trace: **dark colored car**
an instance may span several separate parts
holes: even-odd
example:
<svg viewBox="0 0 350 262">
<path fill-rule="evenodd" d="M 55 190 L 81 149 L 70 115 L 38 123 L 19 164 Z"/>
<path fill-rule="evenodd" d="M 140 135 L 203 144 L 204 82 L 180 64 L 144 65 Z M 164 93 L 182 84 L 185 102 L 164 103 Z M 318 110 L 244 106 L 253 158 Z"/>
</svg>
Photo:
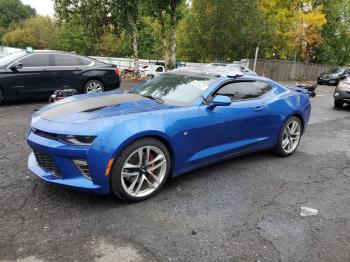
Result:
<svg viewBox="0 0 350 262">
<path fill-rule="evenodd" d="M 22 51 L 4 57 L 0 59 L 0 101 L 22 98 L 37 97 L 49 97 L 56 89 L 76 89 L 79 94 L 84 93 L 94 93 L 112 90 L 120 87 L 120 78 L 118 68 L 114 65 L 108 64 L 86 57 L 75 54 L 55 51 L 39 51 L 29 52 Z"/>
<path fill-rule="evenodd" d="M 317 84 L 322 85 L 322 84 L 331 85 L 338 85 L 340 81 L 341 80 L 345 78 L 349 75 L 350 75 L 350 69 L 348 68 L 343 67 L 339 67 L 327 72 L 325 72 L 320 75 L 317 79 Z"/>
<path fill-rule="evenodd" d="M 348 104 L 350 104 L 350 79 L 348 78 L 347 78 L 342 81 L 341 80 L 339 84 L 336 88 L 334 94 L 334 106 L 338 108 L 342 108 L 345 103 Z"/>
</svg>

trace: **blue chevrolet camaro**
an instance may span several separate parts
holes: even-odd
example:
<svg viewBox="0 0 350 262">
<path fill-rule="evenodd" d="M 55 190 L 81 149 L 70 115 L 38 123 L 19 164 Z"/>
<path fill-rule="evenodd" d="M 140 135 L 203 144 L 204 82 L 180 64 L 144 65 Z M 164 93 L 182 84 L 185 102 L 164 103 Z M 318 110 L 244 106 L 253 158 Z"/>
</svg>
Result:
<svg viewBox="0 0 350 262">
<path fill-rule="evenodd" d="M 140 201 L 153 195 L 159 191 L 169 176 L 174 177 L 204 166 L 230 158 L 256 151 L 270 149 L 282 156 L 288 156 L 295 152 L 309 119 L 311 108 L 308 93 L 301 89 L 288 89 L 269 79 L 256 76 L 243 76 L 239 73 L 221 72 L 217 69 L 208 70 L 204 67 L 173 70 L 154 79 L 140 84 L 129 90 L 74 96 L 49 105 L 34 113 L 28 132 L 28 142 L 33 152 L 29 155 L 28 166 L 32 172 L 47 182 L 89 192 L 104 194 L 112 193 L 126 201 Z"/>
</svg>

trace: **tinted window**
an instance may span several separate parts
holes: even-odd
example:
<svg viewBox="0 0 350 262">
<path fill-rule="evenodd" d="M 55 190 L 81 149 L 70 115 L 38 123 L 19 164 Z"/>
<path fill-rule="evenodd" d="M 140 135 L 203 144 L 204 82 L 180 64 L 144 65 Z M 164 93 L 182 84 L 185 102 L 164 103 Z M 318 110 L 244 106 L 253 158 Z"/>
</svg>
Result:
<svg viewBox="0 0 350 262">
<path fill-rule="evenodd" d="M 230 97 L 232 101 L 235 100 L 249 99 L 253 98 L 257 98 L 259 95 L 258 89 L 254 82 L 238 82 L 234 83 L 231 83 L 226 85 L 219 90 L 216 94 Z"/>
<path fill-rule="evenodd" d="M 255 82 L 256 87 L 257 86 L 259 94 L 259 96 L 262 96 L 270 91 L 273 88 L 270 85 L 264 82 Z"/>
<path fill-rule="evenodd" d="M 54 57 L 55 62 L 55 66 L 75 66 L 80 65 L 80 63 L 78 57 L 70 55 L 55 54 Z"/>
<path fill-rule="evenodd" d="M 48 54 L 35 54 L 18 61 L 18 62 L 23 64 L 23 67 L 42 67 L 49 66 L 50 64 L 50 55 Z"/>
<path fill-rule="evenodd" d="M 80 58 L 78 57 L 79 64 L 82 65 L 89 65 L 93 62 L 91 61 L 86 59 Z"/>
</svg>

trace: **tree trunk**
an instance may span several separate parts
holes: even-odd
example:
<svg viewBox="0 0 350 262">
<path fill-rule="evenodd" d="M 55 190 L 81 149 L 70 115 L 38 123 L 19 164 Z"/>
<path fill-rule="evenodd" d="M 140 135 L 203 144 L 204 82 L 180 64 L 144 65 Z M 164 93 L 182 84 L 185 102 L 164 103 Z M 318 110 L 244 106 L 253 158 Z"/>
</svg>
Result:
<svg viewBox="0 0 350 262">
<path fill-rule="evenodd" d="M 132 33 L 132 46 L 133 50 L 134 66 L 135 72 L 138 72 L 139 70 L 139 66 L 138 49 L 138 42 L 137 37 L 138 33 L 137 31 L 137 27 L 135 26 Z"/>
<path fill-rule="evenodd" d="M 167 37 L 165 27 L 165 23 L 163 17 L 161 21 L 160 20 L 161 28 L 161 34 L 163 50 L 163 53 L 165 64 L 166 69 L 169 69 L 169 59 L 167 43 Z"/>
<path fill-rule="evenodd" d="M 171 68 L 175 68 L 176 66 L 176 24 L 177 20 L 176 9 L 176 2 L 177 1 L 173 0 L 171 8 L 172 8 L 171 13 L 171 23 L 170 42 L 170 66 Z"/>
</svg>

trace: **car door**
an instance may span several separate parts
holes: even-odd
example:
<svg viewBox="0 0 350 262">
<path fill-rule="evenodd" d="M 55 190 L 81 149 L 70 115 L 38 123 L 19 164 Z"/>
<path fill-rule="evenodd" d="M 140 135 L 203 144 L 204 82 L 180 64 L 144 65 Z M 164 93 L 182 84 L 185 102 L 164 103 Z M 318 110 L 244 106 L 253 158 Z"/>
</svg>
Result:
<svg viewBox="0 0 350 262">
<path fill-rule="evenodd" d="M 21 59 L 16 61 L 8 66 L 9 70 L 8 80 L 8 84 L 14 91 L 18 95 L 29 95 L 38 94 L 36 95 L 47 94 L 49 91 L 49 86 L 51 77 L 50 68 L 50 55 L 45 53 L 38 53 L 34 54 L 30 54 Z M 10 69 L 12 64 L 21 65 L 16 69 Z"/>
<path fill-rule="evenodd" d="M 79 81 L 79 76 L 84 69 L 84 65 L 76 55 L 66 54 L 61 53 L 57 53 L 53 55 L 52 80 L 56 89 L 79 89 L 78 92 L 82 87 Z"/>
<path fill-rule="evenodd" d="M 202 105 L 199 110 L 200 120 L 200 132 L 201 150 L 191 159 L 201 161 L 205 160 L 208 161 L 221 157 L 231 155 L 250 150 L 254 150 L 254 148 L 266 146 L 271 143 L 268 129 L 272 127 L 272 120 L 268 104 L 268 97 L 265 95 L 272 90 L 271 86 L 264 82 L 254 81 L 236 81 L 227 83 L 218 89 L 212 96 L 221 95 L 230 97 L 232 102 L 230 106 L 218 106 L 210 110 L 207 105 Z"/>
</svg>

